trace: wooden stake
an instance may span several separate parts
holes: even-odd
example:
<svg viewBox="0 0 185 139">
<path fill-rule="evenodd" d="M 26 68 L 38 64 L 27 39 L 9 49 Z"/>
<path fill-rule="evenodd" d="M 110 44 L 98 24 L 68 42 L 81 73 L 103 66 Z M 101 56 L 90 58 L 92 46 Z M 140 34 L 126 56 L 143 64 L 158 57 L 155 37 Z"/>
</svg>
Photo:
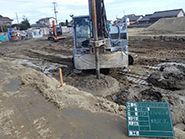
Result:
<svg viewBox="0 0 185 139">
<path fill-rule="evenodd" d="M 65 83 L 63 83 L 62 71 L 60 67 L 59 69 L 60 78 L 61 84 L 62 85 L 57 86 L 60 87 L 61 87 L 65 85 Z"/>
</svg>

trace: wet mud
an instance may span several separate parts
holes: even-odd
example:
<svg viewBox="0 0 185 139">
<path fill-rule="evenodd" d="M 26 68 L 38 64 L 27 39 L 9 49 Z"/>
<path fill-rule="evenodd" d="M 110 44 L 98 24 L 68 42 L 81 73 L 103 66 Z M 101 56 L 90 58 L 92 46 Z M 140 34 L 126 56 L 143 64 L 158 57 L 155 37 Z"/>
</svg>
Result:
<svg viewBox="0 0 185 139">
<path fill-rule="evenodd" d="M 3 83 L 0 91 L 5 93 L 1 94 L 2 98 L 14 95 L 22 89 L 29 87 L 31 88 L 33 92 L 42 94 L 43 99 L 49 104 L 54 104 L 54 108 L 63 110 L 64 113 L 59 116 L 74 118 L 74 114 L 78 116 L 76 120 L 74 126 L 69 126 L 68 131 L 58 137 L 70 137 L 68 133 L 74 133 L 72 137 L 86 136 L 82 130 L 75 128 L 84 122 L 82 118 L 86 117 L 86 120 L 102 118 L 104 115 L 96 117 L 97 116 L 90 116 L 91 112 L 85 112 L 81 109 L 76 108 L 76 106 L 92 111 L 105 111 L 112 114 L 113 113 L 125 118 L 125 102 L 130 101 L 165 102 L 169 102 L 174 126 L 178 128 L 184 133 L 185 129 L 185 100 L 184 81 L 185 81 L 183 64 L 185 64 L 185 42 L 174 40 L 168 41 L 157 39 L 159 40 L 150 40 L 146 39 L 142 40 L 131 40 L 129 46 L 129 52 L 134 58 L 134 64 L 129 66 L 130 72 L 123 72 L 120 68 L 110 69 L 109 75 L 102 75 L 102 80 L 98 81 L 95 78 L 95 74 L 90 71 L 84 71 L 79 74 L 73 72 L 72 52 L 73 46 L 73 39 L 71 35 L 67 35 L 67 38 L 58 42 L 51 42 L 46 39 L 48 38 L 41 38 L 16 42 L 10 42 L 2 43 L 0 49 L 0 58 L 6 61 L 13 62 L 13 66 L 1 64 L 0 75 L 0 82 Z M 42 112 L 41 117 L 32 115 L 32 122 L 35 123 L 35 128 L 28 136 L 32 135 L 37 130 L 41 138 L 48 137 L 56 137 L 59 132 L 57 128 L 58 133 L 53 133 L 53 130 L 44 134 L 42 129 L 47 129 L 46 123 L 55 125 L 50 128 L 60 127 L 60 124 L 58 124 L 52 120 L 47 123 Z M 28 113 L 23 113 L 26 115 L 31 113 L 32 110 L 39 111 L 32 105 L 40 102 L 30 100 L 30 102 L 25 101 L 25 107 L 30 106 Z M 67 86 L 57 90 L 60 81 L 58 69 L 62 67 L 63 79 Z M 109 134 L 101 135 L 99 131 L 98 137 L 107 138 Z M 92 125 L 90 129 L 97 133 L 96 126 Z M 122 135 L 123 132 L 114 130 L 114 133 Z M 98 95 L 106 91 L 106 95 L 101 95 L 105 98 L 103 98 Z M 43 125 L 43 127 L 39 129 L 39 120 Z M 114 124 L 120 128 L 124 128 L 119 121 L 119 126 Z M 24 69 L 19 69 L 19 65 L 23 65 Z M 49 120 L 53 115 L 48 115 Z M 98 129 L 103 128 L 100 124 Z M 167 63 L 177 63 L 175 64 L 165 64 Z M 16 74 L 20 77 L 15 78 Z M 42 108 L 45 105 L 43 101 Z M 22 96 L 26 97 L 26 93 Z M 107 130 L 99 130 L 103 132 Z M 6 77 L 12 75 L 10 78 Z M 109 127 L 107 131 L 111 130 Z M 9 89 L 11 85 L 13 87 Z M 106 123 L 104 126 L 108 126 Z M 89 133 L 87 130 L 85 133 Z"/>
<path fill-rule="evenodd" d="M 160 87 L 164 89 L 177 90 L 184 90 L 185 88 L 185 64 L 175 63 L 177 64 L 165 64 L 161 66 L 160 71 L 153 73 L 149 76 L 148 81 L 148 82 L 153 84 L 155 86 Z"/>
</svg>

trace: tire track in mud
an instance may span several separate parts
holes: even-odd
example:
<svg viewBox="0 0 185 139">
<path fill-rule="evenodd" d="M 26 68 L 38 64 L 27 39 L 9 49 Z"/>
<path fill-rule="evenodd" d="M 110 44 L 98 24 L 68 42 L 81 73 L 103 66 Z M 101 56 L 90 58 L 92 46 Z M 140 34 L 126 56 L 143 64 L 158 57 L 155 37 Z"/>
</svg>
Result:
<svg viewBox="0 0 185 139">
<path fill-rule="evenodd" d="M 69 67 L 73 67 L 72 58 L 73 57 L 62 57 L 59 55 L 58 54 L 54 55 L 55 54 L 51 55 L 50 53 L 50 55 L 34 51 L 30 50 L 26 50 L 25 49 L 24 54 L 32 58 L 36 58 L 41 59 L 45 61 L 56 63 L 64 65 L 67 65 Z"/>
<path fill-rule="evenodd" d="M 63 67 L 63 76 L 67 77 L 71 80 L 74 80 L 72 76 L 71 78 L 72 73 L 74 77 L 75 76 L 77 75 L 73 73 L 73 69 L 72 56 L 69 56 L 70 51 L 66 50 L 62 50 L 63 49 L 57 50 L 53 48 L 43 48 L 41 49 L 26 49 L 22 51 L 23 54 L 29 57 L 34 59 L 35 58 L 49 63 L 47 64 L 57 64 L 63 66 L 61 65 L 65 65 L 68 67 Z M 137 84 L 148 85 L 147 79 L 150 75 L 148 74 L 143 76 L 136 73 L 132 73 L 132 71 L 127 73 L 126 72 L 122 72 L 119 70 L 115 70 L 115 69 L 112 71 L 116 73 L 109 74 L 107 75 L 114 77 L 112 78 L 116 78 L 120 84 L 125 84 L 125 86 L 128 86 L 128 84 Z M 55 69 L 55 66 L 52 66 L 52 69 L 49 65 L 48 67 L 45 67 L 44 71 L 47 71 L 47 73 L 50 73 L 54 75 L 58 72 L 58 65 Z M 142 68 L 148 69 L 152 72 L 149 73 L 151 73 L 156 70 L 159 70 L 160 68 L 161 67 L 147 65 L 143 65 Z M 66 55 L 60 55 L 63 54 L 62 52 L 65 52 Z M 119 77 L 119 75 L 123 75 L 123 77 Z M 88 74 L 84 76 L 88 76 L 90 74 Z M 130 82 L 128 83 L 123 83 L 125 82 Z M 61 54 L 60 51 L 62 51 Z"/>
<path fill-rule="evenodd" d="M 13 56 L 16 54 L 12 53 L 8 53 L 8 55 L 4 54 L 3 56 L 5 57 L 14 59 L 13 63 L 24 65 L 40 71 L 46 74 L 58 75 L 58 69 L 61 68 L 62 68 L 62 70 L 63 76 L 67 77 L 69 75 L 73 72 L 73 69 L 72 56 L 68 55 L 70 56 L 62 55 L 60 52 L 56 53 L 52 51 L 50 52 L 51 53 L 36 49 L 35 49 L 24 49 L 20 52 L 22 53 L 18 56 Z"/>
<path fill-rule="evenodd" d="M 63 75 L 71 80 L 75 80 L 71 77 L 72 73 L 74 77 L 77 74 L 73 73 L 73 69 L 72 56 L 68 56 L 60 55 L 60 53 L 56 51 L 51 50 L 50 54 L 49 52 L 49 48 L 47 52 L 44 50 L 46 49 L 38 50 L 27 49 L 23 51 L 24 55 L 25 55 L 31 58 L 34 58 L 48 62 L 52 64 L 53 62 L 53 65 L 57 63 L 58 64 L 62 66 L 62 65 L 66 65 L 68 67 L 63 67 Z M 115 69 L 112 71 L 116 73 L 109 74 L 107 75 L 114 77 L 112 78 L 116 78 L 122 85 L 124 81 L 125 83 L 125 79 L 132 84 L 137 84 L 148 85 L 147 79 L 150 75 L 151 74 L 145 75 L 140 75 L 136 73 L 128 72 L 122 72 L 119 70 Z M 48 66 L 44 70 L 48 71 L 47 72 L 47 73 L 56 74 L 58 71 L 58 65 L 55 69 L 54 65 L 52 68 Z M 142 68 L 148 69 L 152 72 L 161 68 L 157 66 L 143 65 Z M 119 75 L 123 75 L 125 77 L 119 77 Z M 88 76 L 89 74 L 85 75 Z"/>
<path fill-rule="evenodd" d="M 135 84 L 149 85 L 148 81 L 147 80 L 150 75 L 151 74 L 144 75 L 140 75 L 135 73 L 130 72 L 126 73 L 118 73 L 121 74 L 125 75 L 125 76 L 129 82 L 131 82 Z M 143 64 L 142 68 L 148 69 L 150 72 L 153 72 L 161 69 L 160 68 L 159 66 L 148 66 L 150 65 L 144 66 Z"/>
</svg>

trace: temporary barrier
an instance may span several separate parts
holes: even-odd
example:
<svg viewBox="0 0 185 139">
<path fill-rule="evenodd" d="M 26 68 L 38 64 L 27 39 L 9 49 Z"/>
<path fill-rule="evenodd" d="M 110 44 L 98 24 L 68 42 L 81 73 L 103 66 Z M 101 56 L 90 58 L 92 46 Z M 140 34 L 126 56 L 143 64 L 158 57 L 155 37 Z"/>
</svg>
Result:
<svg viewBox="0 0 185 139">
<path fill-rule="evenodd" d="M 17 40 L 21 39 L 21 32 L 15 28 L 11 28 L 13 29 L 8 28 L 8 36 L 10 40 Z"/>
<path fill-rule="evenodd" d="M 0 37 L 0 41 L 7 41 L 6 35 L 1 35 Z"/>
<path fill-rule="evenodd" d="M 64 33 L 68 33 L 69 32 L 69 28 L 66 26 L 62 26 L 62 32 Z"/>
<path fill-rule="evenodd" d="M 34 30 L 32 33 L 32 37 L 34 38 L 39 37 L 43 37 L 43 34 L 41 30 Z"/>
</svg>

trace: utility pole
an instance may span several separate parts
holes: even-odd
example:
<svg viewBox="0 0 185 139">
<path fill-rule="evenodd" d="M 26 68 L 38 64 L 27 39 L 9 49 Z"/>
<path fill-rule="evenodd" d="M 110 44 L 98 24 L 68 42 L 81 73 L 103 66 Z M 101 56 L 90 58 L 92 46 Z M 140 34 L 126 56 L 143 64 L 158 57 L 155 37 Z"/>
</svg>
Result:
<svg viewBox="0 0 185 139">
<path fill-rule="evenodd" d="M 57 15 L 58 11 L 56 11 L 56 2 L 51 3 L 54 4 L 54 12 L 56 20 L 56 24 L 57 22 Z"/>
<path fill-rule="evenodd" d="M 19 24 L 19 22 L 17 12 L 16 13 L 17 24 Z"/>
</svg>

